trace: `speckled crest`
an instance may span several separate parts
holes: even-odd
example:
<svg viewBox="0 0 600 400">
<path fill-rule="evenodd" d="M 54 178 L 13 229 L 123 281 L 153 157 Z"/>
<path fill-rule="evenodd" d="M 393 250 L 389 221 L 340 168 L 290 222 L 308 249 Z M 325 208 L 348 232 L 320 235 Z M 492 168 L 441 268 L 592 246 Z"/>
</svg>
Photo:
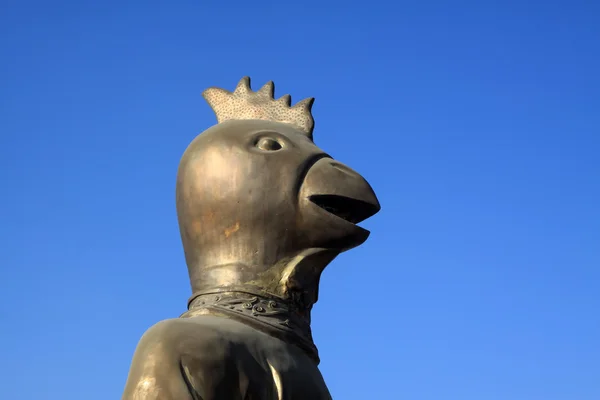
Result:
<svg viewBox="0 0 600 400">
<path fill-rule="evenodd" d="M 250 77 L 242 77 L 233 93 L 224 89 L 213 87 L 207 89 L 203 92 L 203 96 L 209 104 L 215 113 L 219 123 L 229 120 L 267 120 L 291 124 L 298 128 L 312 140 L 312 134 L 314 126 L 314 120 L 310 111 L 315 98 L 308 98 L 301 101 L 291 107 L 291 96 L 287 94 L 278 99 L 274 99 L 274 83 L 270 80 L 260 89 L 255 92 L 250 88 Z"/>
</svg>

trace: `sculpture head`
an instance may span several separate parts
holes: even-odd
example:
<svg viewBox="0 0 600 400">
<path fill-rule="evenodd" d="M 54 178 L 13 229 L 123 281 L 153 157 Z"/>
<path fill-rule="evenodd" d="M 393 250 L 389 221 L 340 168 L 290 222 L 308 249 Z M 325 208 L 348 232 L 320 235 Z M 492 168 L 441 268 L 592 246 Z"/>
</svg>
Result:
<svg viewBox="0 0 600 400">
<path fill-rule="evenodd" d="M 317 300 L 319 278 L 324 267 L 341 252 L 361 245 L 370 233 L 356 224 L 378 212 L 380 207 L 374 192 L 365 179 L 348 167 L 332 158 L 312 142 L 314 122 L 311 113 L 313 98 L 304 100 L 291 107 L 289 94 L 274 100 L 274 87 L 271 81 L 254 93 L 250 87 L 250 80 L 246 77 L 241 80 L 234 92 L 209 87 L 203 94 L 217 116 L 218 123 L 195 138 L 184 153 L 178 170 L 176 194 L 179 224 L 193 292 L 223 289 L 258 291 L 293 300 L 309 309 Z"/>
</svg>

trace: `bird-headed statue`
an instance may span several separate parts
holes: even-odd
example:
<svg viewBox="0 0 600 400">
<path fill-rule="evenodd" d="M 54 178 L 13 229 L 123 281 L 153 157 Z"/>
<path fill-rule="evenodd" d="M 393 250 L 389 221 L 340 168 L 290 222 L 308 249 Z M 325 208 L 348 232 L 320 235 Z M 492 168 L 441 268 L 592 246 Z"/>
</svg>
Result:
<svg viewBox="0 0 600 400">
<path fill-rule="evenodd" d="M 332 398 L 318 368 L 319 357 L 311 335 L 310 312 L 317 300 L 320 275 L 325 267 L 339 254 L 363 243 L 370 233 L 356 224 L 379 212 L 380 205 L 371 187 L 363 177 L 347 166 L 335 160 L 314 144 L 312 136 L 314 125 L 311 110 L 314 98 L 305 99 L 292 106 L 289 94 L 275 100 L 273 83 L 269 82 L 256 92 L 251 89 L 249 77 L 244 77 L 233 92 L 218 88 L 208 88 L 203 95 L 216 114 L 218 123 L 196 137 L 183 154 L 177 174 L 176 199 L 179 226 L 193 293 L 188 303 L 188 310 L 178 318 L 161 321 L 146 331 L 136 348 L 123 396 L 123 400 L 318 400 Z"/>
</svg>

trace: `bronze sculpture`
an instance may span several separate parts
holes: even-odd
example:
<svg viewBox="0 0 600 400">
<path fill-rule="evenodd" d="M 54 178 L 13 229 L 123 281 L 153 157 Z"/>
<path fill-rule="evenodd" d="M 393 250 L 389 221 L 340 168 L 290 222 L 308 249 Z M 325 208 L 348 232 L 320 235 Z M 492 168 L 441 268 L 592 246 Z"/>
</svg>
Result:
<svg viewBox="0 0 600 400">
<path fill-rule="evenodd" d="M 217 116 L 218 123 L 195 138 L 184 153 L 178 170 L 176 196 L 179 225 L 193 292 L 188 304 L 188 311 L 179 318 L 159 322 L 145 333 L 135 351 L 123 398 L 127 400 L 192 400 L 230 400 L 331 399 L 318 367 L 319 357 L 311 336 L 310 311 L 317 300 L 320 273 L 338 254 L 362 244 L 370 233 L 356 224 L 378 212 L 381 207 L 370 185 L 356 172 L 331 158 L 313 143 L 312 98 L 301 101 L 291 108 L 289 94 L 274 100 L 274 86 L 271 81 L 255 92 L 250 89 L 250 78 L 244 77 L 233 92 L 209 87 L 203 94 Z"/>
</svg>

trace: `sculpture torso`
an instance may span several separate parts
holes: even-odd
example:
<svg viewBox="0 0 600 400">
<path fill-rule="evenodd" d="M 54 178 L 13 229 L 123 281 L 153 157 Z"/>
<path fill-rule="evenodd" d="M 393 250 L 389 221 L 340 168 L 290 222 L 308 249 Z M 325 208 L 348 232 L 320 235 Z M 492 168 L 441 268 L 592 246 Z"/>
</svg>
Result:
<svg viewBox="0 0 600 400">
<path fill-rule="evenodd" d="M 162 321 L 147 331 L 140 342 L 134 358 L 123 399 L 155 400 L 171 399 L 182 400 L 192 399 L 213 400 L 304 400 L 308 399 L 321 400 L 332 399 L 314 360 L 299 348 L 235 320 L 212 315 L 200 315 L 192 317 Z"/>
</svg>

